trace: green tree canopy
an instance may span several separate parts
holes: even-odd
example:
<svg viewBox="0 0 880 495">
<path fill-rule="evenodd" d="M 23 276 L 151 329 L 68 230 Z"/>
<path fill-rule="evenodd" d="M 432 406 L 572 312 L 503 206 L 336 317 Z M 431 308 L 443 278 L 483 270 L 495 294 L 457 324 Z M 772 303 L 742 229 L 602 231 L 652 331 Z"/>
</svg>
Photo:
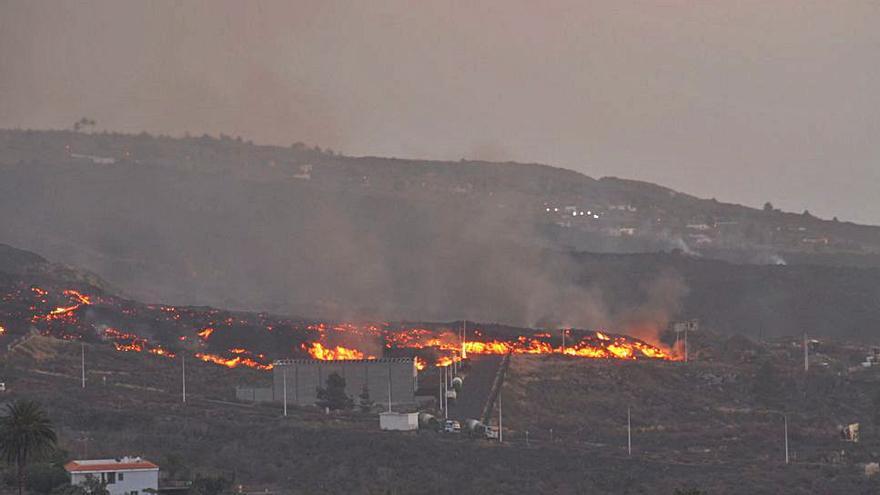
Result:
<svg viewBox="0 0 880 495">
<path fill-rule="evenodd" d="M 30 461 L 39 459 L 53 451 L 57 441 L 57 437 L 53 429 L 51 422 L 45 412 L 39 404 L 33 401 L 19 400 L 6 406 L 7 414 L 0 418 L 0 453 L 8 464 L 16 465 L 19 495 L 23 493 L 26 477 L 26 467 Z"/>
<path fill-rule="evenodd" d="M 371 399 L 368 387 L 365 383 L 359 396 L 358 406 L 362 412 L 366 413 L 371 412 L 375 402 Z"/>
<path fill-rule="evenodd" d="M 326 380 L 326 388 L 317 388 L 317 404 L 321 407 L 327 407 L 333 410 L 351 410 L 355 401 L 345 393 L 346 380 L 337 373 L 331 373 Z"/>
<path fill-rule="evenodd" d="M 218 495 L 227 491 L 234 481 L 221 477 L 213 477 L 197 475 L 192 485 L 190 492 L 195 495 Z"/>
</svg>

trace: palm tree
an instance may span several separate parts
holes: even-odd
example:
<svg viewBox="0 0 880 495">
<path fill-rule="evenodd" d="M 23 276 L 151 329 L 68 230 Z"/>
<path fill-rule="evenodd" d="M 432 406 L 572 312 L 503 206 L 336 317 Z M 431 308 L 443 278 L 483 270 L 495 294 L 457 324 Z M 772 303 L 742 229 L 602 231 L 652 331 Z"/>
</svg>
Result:
<svg viewBox="0 0 880 495">
<path fill-rule="evenodd" d="M 42 407 L 37 402 L 26 400 L 20 400 L 7 405 L 7 414 L 0 418 L 0 455 L 10 464 L 15 464 L 17 469 L 18 493 L 22 495 L 25 479 L 25 468 L 29 461 L 49 453 L 54 449 L 57 438 L 50 421 Z"/>
</svg>

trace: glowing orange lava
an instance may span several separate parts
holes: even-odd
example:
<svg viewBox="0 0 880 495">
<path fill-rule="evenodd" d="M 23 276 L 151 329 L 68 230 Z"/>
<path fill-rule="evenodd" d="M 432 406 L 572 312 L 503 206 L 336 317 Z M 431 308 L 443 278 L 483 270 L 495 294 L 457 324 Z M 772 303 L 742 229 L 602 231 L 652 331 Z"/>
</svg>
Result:
<svg viewBox="0 0 880 495">
<path fill-rule="evenodd" d="M 302 348 L 307 351 L 310 356 L 314 359 L 321 360 L 352 360 L 375 359 L 375 356 L 370 356 L 356 349 L 352 349 L 341 346 L 336 346 L 332 348 L 326 347 L 319 342 L 313 342 L 310 347 L 302 343 Z"/>
</svg>

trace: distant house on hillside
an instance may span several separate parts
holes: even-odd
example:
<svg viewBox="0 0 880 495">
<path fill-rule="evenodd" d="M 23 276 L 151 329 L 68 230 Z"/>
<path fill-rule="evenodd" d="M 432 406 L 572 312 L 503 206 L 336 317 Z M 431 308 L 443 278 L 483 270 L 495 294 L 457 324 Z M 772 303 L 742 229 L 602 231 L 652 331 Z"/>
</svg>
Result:
<svg viewBox="0 0 880 495">
<path fill-rule="evenodd" d="M 830 239 L 826 237 L 814 237 L 812 238 L 803 238 L 802 241 L 803 243 L 817 245 L 827 245 L 830 243 Z"/>
<path fill-rule="evenodd" d="M 125 457 L 118 459 L 74 460 L 64 466 L 66 471 L 70 474 L 72 485 L 83 485 L 90 476 L 105 483 L 110 495 L 141 495 L 152 490 L 154 494 L 158 489 L 159 467 L 155 464 L 139 457 Z"/>
<path fill-rule="evenodd" d="M 613 237 L 634 236 L 637 230 L 635 227 L 608 227 L 602 229 L 602 233 L 609 236 Z"/>
<path fill-rule="evenodd" d="M 618 204 L 616 205 L 609 205 L 607 210 L 612 210 L 632 212 L 637 212 L 638 208 L 630 204 Z"/>
</svg>

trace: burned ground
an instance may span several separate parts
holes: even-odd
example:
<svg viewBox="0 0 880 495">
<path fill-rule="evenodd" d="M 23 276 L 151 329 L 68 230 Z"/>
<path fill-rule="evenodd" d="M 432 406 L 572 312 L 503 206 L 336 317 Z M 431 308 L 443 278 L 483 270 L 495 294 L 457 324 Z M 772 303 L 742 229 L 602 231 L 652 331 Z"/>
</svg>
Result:
<svg viewBox="0 0 880 495">
<path fill-rule="evenodd" d="M 291 408 L 290 417 L 282 418 L 280 406 L 237 403 L 232 398 L 233 385 L 265 381 L 265 372 L 247 369 L 230 369 L 194 362 L 187 367 L 189 397 L 185 406 L 181 402 L 179 363 L 148 355 L 115 352 L 105 345 L 87 345 L 87 389 L 80 389 L 80 345 L 37 336 L 2 358 L 8 389 L 6 400 L 27 397 L 45 404 L 60 433 L 62 446 L 74 456 L 143 455 L 175 470 L 173 477 L 183 478 L 197 473 L 235 477 L 237 484 L 289 493 L 450 493 L 516 493 L 542 491 L 558 493 L 673 493 L 677 488 L 696 487 L 711 493 L 869 493 L 877 490 L 877 480 L 863 478 L 861 463 L 872 460 L 879 447 L 870 417 L 871 393 L 880 382 L 872 370 L 836 378 L 835 364 L 811 372 L 809 379 L 832 385 L 810 400 L 804 398 L 796 367 L 798 349 L 785 344 L 760 347 L 780 361 L 775 371 L 779 384 L 793 386 L 791 393 L 772 388 L 767 396 L 760 386 L 763 354 L 711 363 L 642 363 L 596 362 L 554 357 L 514 356 L 503 394 L 505 441 L 503 445 L 427 432 L 408 434 L 379 432 L 375 414 L 326 414 L 311 408 Z M 793 464 L 783 465 L 780 418 L 769 413 L 788 404 Z M 857 445 L 839 441 L 836 422 L 862 420 L 864 438 Z M 626 406 L 633 407 L 633 458 L 626 457 Z M 530 444 L 525 443 L 524 430 L 530 430 Z"/>
<path fill-rule="evenodd" d="M 863 463 L 876 462 L 880 433 L 875 412 L 880 373 L 858 365 L 868 351 L 865 347 L 828 344 L 812 352 L 810 372 L 803 372 L 802 352 L 797 339 L 758 343 L 706 334 L 692 337 L 694 360 L 688 363 L 591 362 L 544 357 L 514 356 L 504 390 L 504 425 L 509 428 L 504 439 L 524 444 L 527 430 L 530 444 L 589 450 L 596 455 L 627 458 L 627 408 L 631 410 L 633 459 L 662 466 L 687 466 L 691 471 L 686 478 L 710 493 L 864 493 L 877 489 L 877 481 L 861 479 Z M 859 422 L 863 432 L 859 443 L 843 442 L 840 437 L 840 425 Z M 787 416 L 792 464 L 784 465 L 783 416 Z M 703 478 L 697 472 L 710 474 Z"/>
</svg>

